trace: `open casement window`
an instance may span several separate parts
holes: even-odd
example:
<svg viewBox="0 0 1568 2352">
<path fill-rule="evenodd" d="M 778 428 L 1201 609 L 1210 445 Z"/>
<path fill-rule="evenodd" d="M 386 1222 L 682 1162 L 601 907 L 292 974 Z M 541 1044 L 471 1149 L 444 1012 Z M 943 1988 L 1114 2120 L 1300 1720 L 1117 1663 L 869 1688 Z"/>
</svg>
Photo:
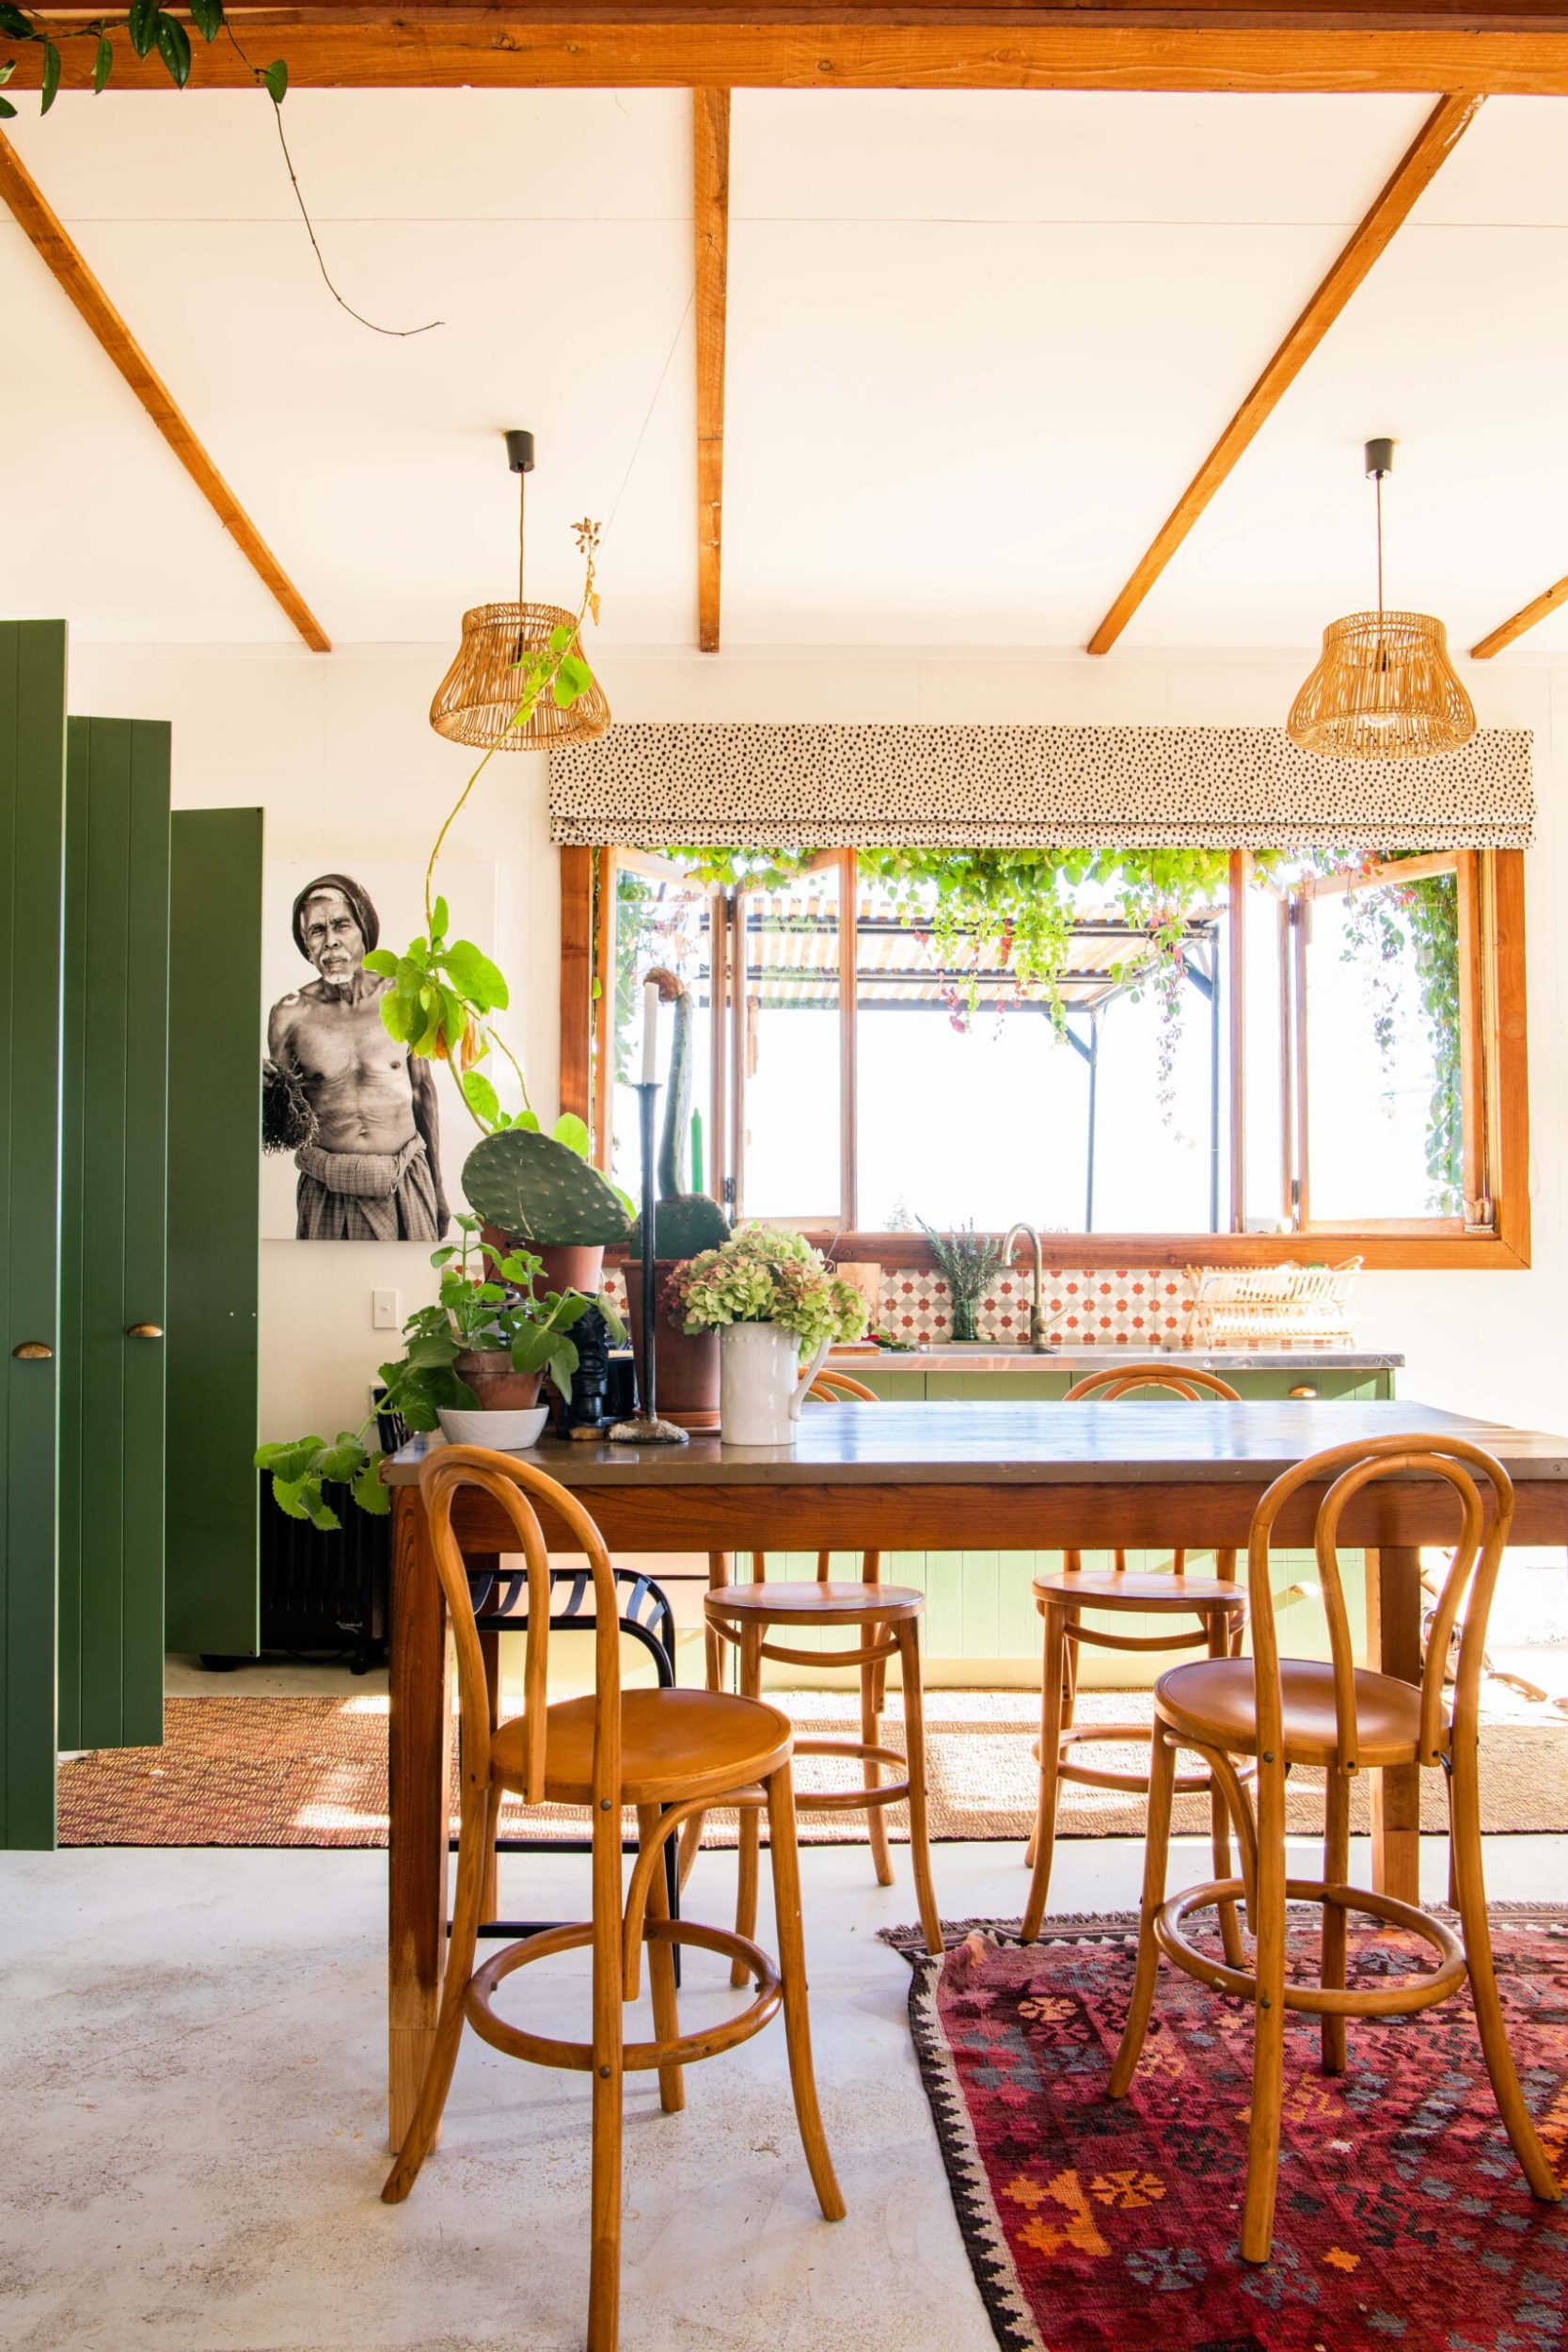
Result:
<svg viewBox="0 0 1568 2352">
<path fill-rule="evenodd" d="M 886 858 L 822 851 L 786 880 L 700 884 L 671 859 L 618 850 L 597 852 L 595 1133 L 601 1165 L 637 1190 L 635 1097 L 625 1082 L 640 1057 L 641 978 L 661 961 L 686 977 L 695 1004 L 695 1184 L 743 1215 L 792 1225 L 849 1253 L 911 1265 L 926 1255 L 918 1221 L 997 1232 L 1020 1217 L 1041 1229 L 1048 1260 L 1072 1267 L 1364 1259 L 1370 1265 L 1511 1265 L 1528 1262 L 1522 853 L 1481 850 L 1386 859 L 1354 869 L 1232 853 L 1205 901 L 1163 923 L 1154 958 L 1148 926 L 1086 883 L 1057 908 L 1051 985 L 1028 975 L 1016 940 L 993 924 L 966 930 L 944 916 L 931 886 L 887 879 Z"/>
<path fill-rule="evenodd" d="M 1402 1230 L 1421 1223 L 1472 1234 L 1495 1231 L 1494 1142 L 1486 1110 L 1497 1081 L 1488 1057 L 1487 975 L 1496 959 L 1482 952 L 1481 920 L 1487 882 L 1476 852 L 1457 852 L 1375 863 L 1354 880 L 1338 875 L 1308 880 L 1280 898 L 1279 989 L 1287 1004 L 1280 1119 L 1283 1217 L 1295 1231 L 1329 1232 Z"/>
</svg>

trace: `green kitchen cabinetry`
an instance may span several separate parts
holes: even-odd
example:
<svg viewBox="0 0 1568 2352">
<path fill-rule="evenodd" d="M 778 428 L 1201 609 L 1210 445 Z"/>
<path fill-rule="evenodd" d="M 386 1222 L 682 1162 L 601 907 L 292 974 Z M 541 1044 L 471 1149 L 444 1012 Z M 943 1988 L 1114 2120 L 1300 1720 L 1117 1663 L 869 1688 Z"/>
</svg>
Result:
<svg viewBox="0 0 1568 2352">
<path fill-rule="evenodd" d="M 1058 1571 L 1061 1554 L 1014 1551 L 890 1552 L 882 1560 L 885 1580 L 920 1588 L 927 1600 L 923 1637 L 928 1679 L 950 1686 L 979 1682 L 1029 1685 L 1039 1672 L 1040 1626 L 1030 1588 L 1037 1570 Z M 913 1356 L 908 1362 L 865 1365 L 846 1359 L 846 1368 L 888 1401 L 1060 1401 L 1089 1365 L 975 1371 L 928 1368 Z M 1307 1388 L 1324 1401 L 1389 1398 L 1394 1394 L 1394 1366 L 1386 1360 L 1339 1366 L 1314 1359 L 1265 1370 L 1204 1358 L 1195 1359 L 1221 1372 L 1247 1401 L 1287 1400 L 1293 1389 Z M 1306 1550 L 1275 1553 L 1282 1637 L 1294 1656 L 1328 1656 L 1328 1645 L 1313 1554 Z M 1083 1658 L 1085 1688 L 1117 1682 L 1144 1687 L 1180 1653 L 1146 1653 L 1127 1658 L 1090 1649 Z M 1363 1623 L 1361 1556 L 1351 1552 L 1344 1561 L 1347 1599 L 1354 1627 Z M 816 1555 L 768 1555 L 769 1576 L 810 1577 L 816 1573 Z M 1154 1569 L 1169 1565 L 1169 1553 L 1130 1553 L 1128 1565 Z M 1141 1615 L 1124 1629 L 1152 1635 L 1170 1623 Z M 810 1678 L 810 1669 L 778 1668 L 775 1687 Z M 832 1647 L 833 1636 L 797 1634 L 796 1646 Z M 1111 1557 L 1087 1551 L 1085 1567 L 1112 1566 Z M 855 1574 L 849 1554 L 835 1562 L 835 1574 Z M 1103 1351 L 1094 1358 L 1095 1368 L 1111 1360 Z M 1117 1409 L 1141 1409 L 1132 1398 Z"/>
</svg>

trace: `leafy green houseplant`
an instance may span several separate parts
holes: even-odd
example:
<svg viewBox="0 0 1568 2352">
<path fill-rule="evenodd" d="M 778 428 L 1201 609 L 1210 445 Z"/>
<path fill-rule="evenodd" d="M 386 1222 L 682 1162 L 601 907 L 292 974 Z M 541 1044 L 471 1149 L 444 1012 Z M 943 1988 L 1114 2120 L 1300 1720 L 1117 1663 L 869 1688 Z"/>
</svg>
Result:
<svg viewBox="0 0 1568 2352">
<path fill-rule="evenodd" d="M 475 1379 L 551 1375 L 563 1385 L 577 1368 L 577 1349 L 566 1333 L 590 1304 L 597 1304 L 614 1336 L 625 1335 L 610 1302 L 564 1282 L 540 1293 L 543 1247 L 581 1237 L 601 1243 L 621 1236 L 630 1221 L 629 1205 L 587 1164 L 588 1133 L 580 1119 L 563 1119 L 547 1136 L 529 1098 L 525 1073 L 494 1023 L 510 1003 L 505 976 L 470 940 L 450 938 L 451 913 L 435 887 L 435 869 L 448 834 L 495 754 L 495 745 L 478 762 L 436 835 L 423 881 L 426 930 L 401 955 L 378 947 L 365 964 L 390 983 L 380 1004 L 384 1026 L 416 1058 L 448 1060 L 489 1153 L 464 1169 L 464 1188 L 476 1214 L 458 1216 L 463 1243 L 436 1252 L 431 1262 L 440 1272 L 439 1299 L 408 1318 L 405 1357 L 379 1368 L 386 1393 L 380 1408 L 424 1433 L 437 1428 L 439 1412 L 483 1410 Z M 375 1413 L 329 1442 L 315 1435 L 261 1445 L 253 1458 L 273 1475 L 274 1495 L 285 1513 L 330 1530 L 341 1524 L 324 1489 L 345 1485 L 359 1507 L 379 1515 L 390 1507 L 379 1480 L 380 1450 L 366 1443 Z M 520 659 L 511 728 L 522 727 L 544 694 L 564 709 L 594 681 L 576 647 L 579 625 L 599 609 L 594 580 L 598 527 L 586 520 L 576 529 L 586 569 L 581 600 L 573 624 L 556 628 L 546 647 Z M 507 1113 L 482 1064 L 494 1045 L 511 1066 L 523 1099 L 520 1112 Z"/>
<path fill-rule="evenodd" d="M 274 1497 L 285 1514 L 330 1531 L 341 1523 L 324 1490 L 327 1485 L 347 1486 L 358 1506 L 378 1516 L 388 1511 L 390 1497 L 378 1479 L 382 1450 L 366 1442 L 378 1413 L 400 1417 L 413 1431 L 434 1432 L 445 1412 L 515 1412 L 531 1406 L 546 1372 L 564 1390 L 578 1363 L 571 1328 L 592 1305 L 599 1309 L 616 1338 L 623 1328 L 608 1299 L 538 1289 L 542 1261 L 525 1249 L 505 1251 L 479 1239 L 479 1218 L 464 1214 L 456 1219 L 464 1238 L 435 1252 L 431 1262 L 440 1272 L 438 1299 L 412 1314 L 404 1325 L 404 1355 L 378 1368 L 385 1395 L 357 1430 L 341 1432 L 331 1443 L 316 1436 L 262 1445 L 255 1453 L 256 1467 L 272 1472 Z"/>
<path fill-rule="evenodd" d="M 947 1233 L 940 1232 L 920 1220 L 929 1243 L 933 1260 L 948 1289 L 952 1314 L 952 1339 L 970 1343 L 978 1337 L 977 1311 L 1002 1263 L 1002 1249 L 995 1238 L 976 1235 L 973 1221 Z"/>
</svg>

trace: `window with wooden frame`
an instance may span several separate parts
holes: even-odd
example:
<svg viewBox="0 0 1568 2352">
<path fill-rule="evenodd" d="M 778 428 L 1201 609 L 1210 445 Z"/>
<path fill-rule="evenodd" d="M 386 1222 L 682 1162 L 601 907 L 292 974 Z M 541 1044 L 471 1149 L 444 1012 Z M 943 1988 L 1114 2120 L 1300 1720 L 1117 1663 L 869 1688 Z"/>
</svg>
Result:
<svg viewBox="0 0 1568 2352">
<path fill-rule="evenodd" d="M 1123 1266 L 1363 1257 L 1372 1266 L 1528 1263 L 1522 853 L 1473 850 L 1345 864 L 1230 856 L 1212 893 L 1152 930 L 1084 893 L 1054 948 L 1050 988 L 1024 980 L 1005 927 L 960 928 L 853 850 L 831 850 L 759 880 L 695 881 L 676 859 L 610 848 L 563 850 L 562 1106 L 592 1113 L 597 1160 L 629 1191 L 637 1185 L 635 1099 L 624 1083 L 640 1059 L 641 979 L 654 963 L 677 971 L 693 997 L 694 1080 L 689 1181 L 745 1216 L 789 1223 L 850 1254 L 911 1264 L 926 1254 L 920 1226 L 1036 1224 L 1055 1263 Z"/>
</svg>

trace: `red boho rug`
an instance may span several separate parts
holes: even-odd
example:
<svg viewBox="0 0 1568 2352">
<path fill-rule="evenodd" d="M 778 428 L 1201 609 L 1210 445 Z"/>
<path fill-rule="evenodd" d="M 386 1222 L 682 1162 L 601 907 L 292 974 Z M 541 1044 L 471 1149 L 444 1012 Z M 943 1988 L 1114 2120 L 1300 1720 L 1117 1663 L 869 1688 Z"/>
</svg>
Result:
<svg viewBox="0 0 1568 2352">
<path fill-rule="evenodd" d="M 1284 2136 L 1274 2258 L 1264 2268 L 1242 2264 L 1235 2242 L 1244 2182 L 1252 2039 L 1250 2011 L 1162 1965 L 1153 2027 L 1132 2095 L 1114 2105 L 1104 2091 L 1132 1986 L 1136 1928 L 1120 1919 L 1048 1925 L 1046 1942 L 1025 1948 L 981 1922 L 939 1963 L 893 1937 L 914 1962 L 911 2026 L 961 2228 L 999 2344 L 1013 2352 L 1559 2352 L 1568 2335 L 1568 2207 L 1544 2208 L 1530 2198 L 1497 2115 L 1466 1996 L 1405 2021 L 1351 2022 L 1351 2071 L 1334 2079 L 1318 2069 L 1316 2020 L 1293 2017 L 1288 2029 Z M 1501 1912 L 1496 1920 L 1497 1961 L 1520 2075 L 1550 2152 L 1560 2166 L 1568 2137 L 1568 1916 Z M 1352 1940 L 1352 1978 L 1414 1973 L 1421 1947 L 1370 1928 Z M 1316 1921 L 1304 1911 L 1298 1939 L 1308 1953 Z"/>
</svg>

